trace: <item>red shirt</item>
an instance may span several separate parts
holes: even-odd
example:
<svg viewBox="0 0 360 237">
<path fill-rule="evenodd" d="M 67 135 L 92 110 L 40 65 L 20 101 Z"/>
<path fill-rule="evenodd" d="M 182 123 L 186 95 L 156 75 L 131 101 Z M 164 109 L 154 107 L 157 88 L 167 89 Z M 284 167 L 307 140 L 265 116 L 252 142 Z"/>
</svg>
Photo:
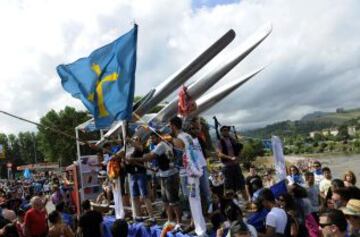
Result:
<svg viewBox="0 0 360 237">
<path fill-rule="evenodd" d="M 28 228 L 31 236 L 40 236 L 45 234 L 46 232 L 47 234 L 48 229 L 46 217 L 46 213 L 43 211 L 39 211 L 33 208 L 31 208 L 26 212 L 25 217 L 24 224 L 25 222 L 25 228 Z"/>
</svg>

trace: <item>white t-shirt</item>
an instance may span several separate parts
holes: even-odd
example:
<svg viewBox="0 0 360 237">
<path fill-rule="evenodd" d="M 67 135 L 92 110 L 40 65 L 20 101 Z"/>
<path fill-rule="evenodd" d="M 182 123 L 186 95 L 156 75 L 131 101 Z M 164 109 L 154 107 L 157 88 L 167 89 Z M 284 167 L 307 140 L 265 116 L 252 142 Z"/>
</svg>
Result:
<svg viewBox="0 0 360 237">
<path fill-rule="evenodd" d="M 163 141 L 160 142 L 160 143 L 156 145 L 156 147 L 150 152 L 152 152 L 157 155 L 160 156 L 164 154 L 171 160 L 175 159 L 174 158 L 174 156 L 173 151 L 171 146 Z"/>
<path fill-rule="evenodd" d="M 180 132 L 177 137 L 183 142 L 185 146 L 183 156 L 183 162 L 186 173 L 190 176 L 197 177 L 201 177 L 203 173 L 201 167 L 200 160 L 197 154 L 198 153 L 196 149 L 195 148 L 193 138 L 188 134 L 184 132 Z"/>
<path fill-rule="evenodd" d="M 287 217 L 286 212 L 282 209 L 277 207 L 273 207 L 266 217 L 266 225 L 275 228 L 275 232 L 279 234 L 284 234 L 287 222 Z"/>
<path fill-rule="evenodd" d="M 48 184 L 44 184 L 43 187 L 44 192 L 49 192 L 50 190 L 50 185 Z"/>
<path fill-rule="evenodd" d="M 325 178 L 324 177 L 323 174 L 316 174 L 316 172 L 314 172 L 314 175 L 315 185 L 318 185 L 319 186 L 321 181 Z"/>
<path fill-rule="evenodd" d="M 169 169 L 165 171 L 159 170 L 159 176 L 162 177 L 168 177 L 174 174 L 178 173 L 178 172 L 173 162 L 174 160 L 174 156 L 172 147 L 168 144 L 163 141 L 162 141 L 158 144 L 157 144 L 155 148 L 151 152 L 159 156 L 165 154 L 169 160 Z"/>
<path fill-rule="evenodd" d="M 249 230 L 251 237 L 257 237 L 258 235 L 257 236 L 257 231 L 254 226 L 247 224 L 247 226 Z"/>
<path fill-rule="evenodd" d="M 193 143 L 194 151 L 198 159 L 198 160 L 200 167 L 206 167 L 207 165 L 205 157 L 204 157 L 202 149 L 199 141 L 198 138 L 193 138 Z"/>
<path fill-rule="evenodd" d="M 329 180 L 325 178 L 322 180 L 321 181 L 319 185 L 319 188 L 320 192 L 325 194 L 326 197 L 328 191 L 331 186 L 331 180 Z"/>
</svg>

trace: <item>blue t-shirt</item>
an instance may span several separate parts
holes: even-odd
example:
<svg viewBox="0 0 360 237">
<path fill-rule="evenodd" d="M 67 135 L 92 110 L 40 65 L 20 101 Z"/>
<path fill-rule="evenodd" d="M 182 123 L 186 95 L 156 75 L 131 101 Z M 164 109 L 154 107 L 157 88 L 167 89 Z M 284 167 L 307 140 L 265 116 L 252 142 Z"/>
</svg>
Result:
<svg viewBox="0 0 360 237">
<path fill-rule="evenodd" d="M 62 219 L 64 223 L 70 227 L 74 226 L 73 225 L 73 219 L 72 215 L 63 212 L 62 214 L 61 212 Z"/>
</svg>

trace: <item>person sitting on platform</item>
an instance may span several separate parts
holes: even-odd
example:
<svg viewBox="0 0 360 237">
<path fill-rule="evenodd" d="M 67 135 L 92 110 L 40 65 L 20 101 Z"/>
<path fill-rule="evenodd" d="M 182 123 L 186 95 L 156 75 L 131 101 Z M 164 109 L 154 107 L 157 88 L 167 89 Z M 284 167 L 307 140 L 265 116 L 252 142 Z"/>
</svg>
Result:
<svg viewBox="0 0 360 237">
<path fill-rule="evenodd" d="M 250 165 L 249 170 L 249 176 L 245 178 L 247 179 L 245 181 L 247 194 L 249 198 L 249 200 L 250 202 L 252 198 L 254 193 L 256 190 L 253 189 L 253 183 L 257 181 L 255 180 L 260 180 L 261 182 L 261 177 L 257 174 L 256 169 L 257 168 L 253 165 Z"/>
</svg>

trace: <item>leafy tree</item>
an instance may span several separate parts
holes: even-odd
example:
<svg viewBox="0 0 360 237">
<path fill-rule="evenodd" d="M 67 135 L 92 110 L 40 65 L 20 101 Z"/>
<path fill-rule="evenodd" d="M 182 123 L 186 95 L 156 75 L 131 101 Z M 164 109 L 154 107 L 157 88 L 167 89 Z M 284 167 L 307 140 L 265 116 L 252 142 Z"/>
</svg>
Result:
<svg viewBox="0 0 360 237">
<path fill-rule="evenodd" d="M 0 159 L 0 171 L 1 177 L 6 177 L 6 164 L 11 156 L 10 155 L 10 150 L 8 138 L 6 134 L 0 133 L 0 144 L 4 146 L 3 147 L 5 154 L 5 159 Z"/>
<path fill-rule="evenodd" d="M 32 132 L 21 132 L 18 134 L 18 138 L 20 146 L 20 155 L 22 160 L 26 163 L 35 163 L 43 161 L 43 157 L 42 153 L 38 151 L 38 147 L 37 136 Z"/>
<path fill-rule="evenodd" d="M 243 149 L 241 154 L 245 161 L 253 161 L 258 156 L 263 156 L 264 154 L 263 145 L 261 141 L 259 140 L 249 139 L 244 145 Z"/>
<path fill-rule="evenodd" d="M 341 125 L 338 130 L 339 130 L 339 134 L 338 132 L 337 137 L 339 140 L 345 141 L 350 138 L 349 134 L 348 133 L 347 125 L 343 124 L 345 125 Z"/>
<path fill-rule="evenodd" d="M 5 156 L 8 153 L 10 148 L 9 149 L 8 139 L 7 135 L 2 133 L 0 133 L 0 144 L 2 145 L 5 152 Z"/>
<path fill-rule="evenodd" d="M 328 147 L 329 151 L 334 151 L 336 146 L 336 143 L 334 141 L 330 141 L 328 144 Z"/>
<path fill-rule="evenodd" d="M 55 128 L 70 135 L 75 137 L 75 127 L 89 119 L 86 112 L 80 111 L 76 111 L 74 108 L 66 106 L 65 109 L 58 112 L 51 110 L 44 116 L 40 120 L 40 124 L 43 125 L 38 127 L 38 145 L 39 149 L 44 155 L 45 160 L 54 162 L 61 161 L 62 165 L 67 165 L 72 163 L 72 161 L 76 160 L 76 140 L 64 136 L 49 129 L 44 128 L 44 126 L 49 127 Z"/>
<path fill-rule="evenodd" d="M 22 164 L 23 162 L 21 158 L 21 156 L 20 151 L 21 147 L 20 143 L 18 139 L 14 134 L 10 134 L 9 136 L 8 134 L 9 148 L 10 148 L 8 154 L 7 153 L 7 158 L 12 160 L 15 165 Z"/>
<path fill-rule="evenodd" d="M 326 140 L 325 136 L 321 133 L 315 133 L 314 137 L 314 141 L 317 142 L 323 141 Z"/>
</svg>

